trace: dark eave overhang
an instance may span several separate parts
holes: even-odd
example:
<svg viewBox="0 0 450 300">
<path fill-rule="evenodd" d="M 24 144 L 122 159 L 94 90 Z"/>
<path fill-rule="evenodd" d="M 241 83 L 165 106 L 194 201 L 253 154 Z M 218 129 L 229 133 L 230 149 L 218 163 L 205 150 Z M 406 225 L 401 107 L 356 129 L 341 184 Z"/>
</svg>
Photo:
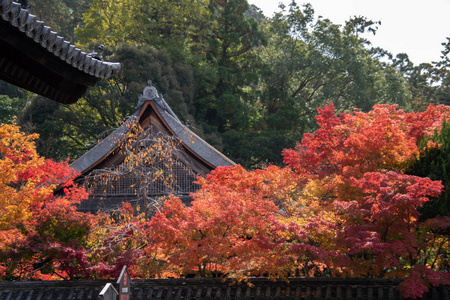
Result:
<svg viewBox="0 0 450 300">
<path fill-rule="evenodd" d="M 102 61 L 94 58 L 73 45 L 48 27 L 25 9 L 21 8 L 21 4 L 8 0 L 0 0 L 0 79 L 61 103 L 68 104 L 76 102 L 86 91 L 88 87 L 93 86 L 101 79 L 108 78 L 120 69 L 120 64 Z"/>
</svg>

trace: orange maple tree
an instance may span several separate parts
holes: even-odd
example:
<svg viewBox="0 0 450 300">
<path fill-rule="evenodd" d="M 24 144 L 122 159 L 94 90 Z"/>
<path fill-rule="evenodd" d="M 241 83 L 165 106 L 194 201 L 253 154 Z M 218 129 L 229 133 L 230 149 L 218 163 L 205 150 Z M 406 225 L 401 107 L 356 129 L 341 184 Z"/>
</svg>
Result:
<svg viewBox="0 0 450 300">
<path fill-rule="evenodd" d="M 264 272 L 277 273 L 286 272 L 278 254 L 284 251 L 284 236 L 285 226 L 275 217 L 280 210 L 275 203 L 284 202 L 286 196 L 295 186 L 295 182 L 289 182 L 288 171 L 275 167 L 271 167 L 253 172 L 245 171 L 241 166 L 218 168 L 205 178 L 198 179 L 203 188 L 192 195 L 194 200 L 188 208 L 177 198 L 173 197 L 165 203 L 162 212 L 156 214 L 149 223 L 150 240 L 154 251 L 159 250 L 162 258 L 170 262 L 171 271 L 185 274 L 196 270 L 201 277 L 223 274 L 238 278 L 242 278 L 251 274 L 260 274 Z"/>
<path fill-rule="evenodd" d="M 110 278 L 114 279 L 119 276 L 123 266 L 127 266 L 131 276 L 145 278 L 149 272 L 145 271 L 149 269 L 147 258 L 143 249 L 147 246 L 148 242 L 146 239 L 147 225 L 147 220 L 144 213 L 136 212 L 133 208 L 130 203 L 123 203 L 122 207 L 117 211 L 110 214 L 99 212 L 96 217 L 96 221 L 87 238 L 86 253 L 87 258 L 90 264 L 89 269 L 91 278 Z"/>
<path fill-rule="evenodd" d="M 83 239 L 89 232 L 92 219 L 90 215 L 77 212 L 75 205 L 87 197 L 86 191 L 72 183 L 77 173 L 69 167 L 67 162 L 56 163 L 51 160 L 42 158 L 37 154 L 33 140 L 37 138 L 37 135 L 27 135 L 21 132 L 16 125 L 0 125 L 0 204 L 1 208 L 0 213 L 0 276 L 6 279 L 28 279 L 47 278 L 54 275 L 64 278 L 75 278 L 86 275 L 87 263 L 84 254 Z M 59 195 L 55 195 L 56 188 L 64 191 Z"/>
</svg>

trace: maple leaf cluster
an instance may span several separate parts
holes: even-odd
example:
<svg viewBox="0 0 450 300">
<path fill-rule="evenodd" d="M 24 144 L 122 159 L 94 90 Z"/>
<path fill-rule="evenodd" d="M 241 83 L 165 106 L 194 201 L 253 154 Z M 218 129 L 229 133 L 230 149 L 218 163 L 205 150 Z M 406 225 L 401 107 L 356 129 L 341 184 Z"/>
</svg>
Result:
<svg viewBox="0 0 450 300">
<path fill-rule="evenodd" d="M 357 110 L 337 115 L 332 103 L 318 110 L 317 122 L 320 128 L 304 136 L 295 148 L 283 151 L 286 167 L 269 166 L 249 172 L 240 166 L 220 167 L 204 178 L 197 179 L 201 189 L 191 195 L 193 200 L 188 207 L 172 195 L 151 219 L 126 204 L 114 215 L 100 213 L 95 216 L 76 212 L 76 204 L 87 197 L 85 191 L 73 184 L 74 173 L 67 167 L 67 162 L 57 163 L 37 157 L 32 141 L 35 137 L 21 134 L 15 126 L 7 125 L 0 126 L 1 146 L 0 202 L 4 209 L 0 213 L 0 277 L 22 279 L 45 278 L 45 274 L 57 274 L 62 278 L 115 278 L 124 264 L 128 266 L 133 277 L 150 278 L 193 276 L 205 277 L 224 276 L 240 281 L 252 276 L 282 277 L 297 276 L 397 277 L 406 279 L 399 287 L 406 297 L 418 298 L 430 285 L 449 284 L 449 240 L 450 218 L 444 216 L 420 222 L 420 208 L 433 197 L 437 197 L 443 189 L 441 182 L 405 174 L 405 169 L 420 156 L 419 141 L 440 129 L 443 120 L 450 117 L 450 107 L 432 105 L 424 112 L 405 112 L 394 105 L 378 105 L 366 113 Z M 54 193 L 57 186 L 65 188 L 60 196 Z M 440 147 L 436 142 L 427 147 Z"/>
<path fill-rule="evenodd" d="M 38 137 L 34 135 L 24 135 L 16 125 L 0 125 L 0 204 L 1 208 L 0 213 L 0 276 L 5 279 L 17 279 L 21 280 L 56 277 L 61 278 L 77 278 L 86 276 L 87 266 L 82 242 L 90 231 L 92 220 L 92 215 L 77 212 L 76 205 L 89 196 L 85 190 L 74 185 L 73 180 L 77 174 L 68 165 L 68 161 L 58 163 L 41 157 L 37 154 L 33 140 Z M 56 189 L 64 190 L 59 196 L 54 193 Z"/>
</svg>

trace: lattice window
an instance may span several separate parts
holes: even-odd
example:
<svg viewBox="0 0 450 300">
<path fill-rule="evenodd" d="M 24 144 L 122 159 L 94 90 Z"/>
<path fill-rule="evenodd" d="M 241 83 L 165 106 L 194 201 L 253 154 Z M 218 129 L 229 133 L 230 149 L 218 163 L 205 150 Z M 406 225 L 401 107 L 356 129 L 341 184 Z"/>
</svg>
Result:
<svg viewBox="0 0 450 300">
<path fill-rule="evenodd" d="M 148 182 L 147 191 L 148 196 L 154 196 L 171 194 L 180 194 L 187 195 L 199 189 L 199 185 L 194 183 L 197 175 L 189 168 L 179 160 L 174 160 L 171 165 L 163 161 L 152 167 L 155 172 L 150 174 L 146 181 L 142 174 L 138 174 L 131 172 L 126 168 L 120 166 L 113 169 L 100 171 L 101 173 L 88 176 L 86 181 L 87 187 L 92 196 L 100 197 L 111 196 L 136 196 L 140 194 L 144 183 Z M 168 181 L 169 175 L 172 180 Z M 154 176 L 157 172 L 159 176 Z"/>
<path fill-rule="evenodd" d="M 199 185 L 195 184 L 194 181 L 196 181 L 197 175 L 183 163 L 177 160 L 176 159 L 170 169 L 163 162 L 159 164 L 158 169 L 163 170 L 164 174 L 162 175 L 162 179 L 157 179 L 151 183 L 149 191 L 149 195 L 157 195 L 174 193 L 175 194 L 189 194 L 199 189 Z M 173 181 L 170 185 L 164 184 L 164 178 L 166 178 L 170 175 Z"/>
<path fill-rule="evenodd" d="M 117 167 L 104 173 L 92 175 L 89 176 L 86 181 L 88 189 L 91 194 L 96 196 L 105 195 L 137 195 L 137 188 L 140 182 L 140 178 L 131 174 L 127 174 L 122 171 L 120 167 Z"/>
</svg>

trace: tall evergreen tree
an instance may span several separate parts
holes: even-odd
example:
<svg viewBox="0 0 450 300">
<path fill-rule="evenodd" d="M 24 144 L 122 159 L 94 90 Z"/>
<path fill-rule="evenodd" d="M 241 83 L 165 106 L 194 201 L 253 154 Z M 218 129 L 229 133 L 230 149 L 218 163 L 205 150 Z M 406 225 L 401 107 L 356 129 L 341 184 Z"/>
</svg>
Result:
<svg viewBox="0 0 450 300">
<path fill-rule="evenodd" d="M 259 52 L 258 47 L 265 43 L 265 36 L 259 28 L 258 23 L 254 18 L 245 16 L 249 6 L 247 0 L 231 0 L 227 1 L 211 0 L 209 4 L 211 19 L 210 23 L 212 29 L 208 37 L 208 46 L 206 56 L 207 62 L 214 70 L 216 83 L 213 90 L 207 91 L 198 89 L 196 99 L 197 117 L 218 128 L 220 133 L 230 129 L 240 129 L 249 127 L 250 112 L 247 106 L 252 102 L 245 88 L 257 81 L 255 70 L 259 62 Z"/>
<path fill-rule="evenodd" d="M 422 140 L 420 144 L 421 153 L 419 158 L 408 168 L 407 173 L 423 177 L 428 177 L 432 180 L 441 180 L 445 188 L 443 192 L 439 197 L 433 199 L 421 208 L 421 217 L 423 220 L 441 216 L 450 216 L 450 124 L 448 121 L 444 121 L 440 130 L 435 132 L 433 135 Z"/>
</svg>

